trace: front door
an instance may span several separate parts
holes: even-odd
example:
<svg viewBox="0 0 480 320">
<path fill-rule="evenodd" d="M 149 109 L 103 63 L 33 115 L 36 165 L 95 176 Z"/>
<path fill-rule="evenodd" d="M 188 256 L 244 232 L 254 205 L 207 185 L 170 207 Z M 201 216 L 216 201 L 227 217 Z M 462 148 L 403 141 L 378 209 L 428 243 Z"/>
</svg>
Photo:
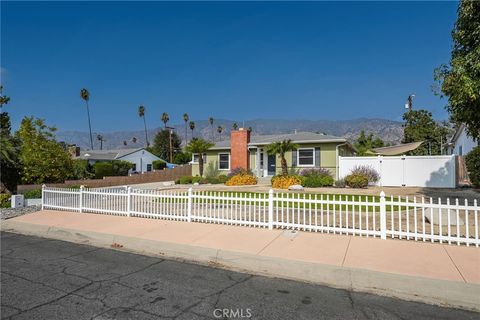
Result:
<svg viewBox="0 0 480 320">
<path fill-rule="evenodd" d="M 268 175 L 271 176 L 275 175 L 276 173 L 276 156 L 274 155 L 268 155 Z"/>
</svg>

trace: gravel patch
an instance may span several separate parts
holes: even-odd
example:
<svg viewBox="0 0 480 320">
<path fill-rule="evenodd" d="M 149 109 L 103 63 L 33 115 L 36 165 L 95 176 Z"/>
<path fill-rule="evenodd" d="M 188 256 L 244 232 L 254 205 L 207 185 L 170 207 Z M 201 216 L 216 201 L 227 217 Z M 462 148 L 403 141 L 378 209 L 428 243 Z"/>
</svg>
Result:
<svg viewBox="0 0 480 320">
<path fill-rule="evenodd" d="M 20 208 L 1 208 L 0 211 L 0 219 L 3 220 L 12 218 L 23 215 L 32 213 L 41 210 L 41 205 L 37 205 L 39 206 L 31 206 Z"/>
</svg>

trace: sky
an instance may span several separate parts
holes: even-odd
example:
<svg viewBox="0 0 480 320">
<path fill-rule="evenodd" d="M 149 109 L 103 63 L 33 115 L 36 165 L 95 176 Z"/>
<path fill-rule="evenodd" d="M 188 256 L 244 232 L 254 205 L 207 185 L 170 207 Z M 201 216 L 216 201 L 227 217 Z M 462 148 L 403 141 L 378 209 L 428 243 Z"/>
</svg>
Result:
<svg viewBox="0 0 480 320">
<path fill-rule="evenodd" d="M 80 89 L 86 87 L 90 92 L 92 126 L 95 131 L 116 131 L 143 129 L 143 124 L 137 116 L 137 107 L 144 104 L 149 127 L 159 126 L 161 113 L 168 112 L 172 123 L 179 123 L 186 111 L 194 121 L 211 117 L 239 121 L 261 118 L 288 119 L 325 119 L 382 118 L 401 121 L 406 99 L 410 93 L 415 93 L 414 108 L 430 110 L 438 120 L 449 118 L 444 108 L 447 102 L 432 92 L 434 68 L 449 62 L 451 47 L 451 33 L 456 17 L 457 2 L 140 2 L 1 2 L 1 81 L 11 101 L 5 108 L 11 115 L 14 129 L 25 115 L 40 117 L 61 130 L 88 130 L 87 116 L 84 104 L 79 95 Z"/>
</svg>

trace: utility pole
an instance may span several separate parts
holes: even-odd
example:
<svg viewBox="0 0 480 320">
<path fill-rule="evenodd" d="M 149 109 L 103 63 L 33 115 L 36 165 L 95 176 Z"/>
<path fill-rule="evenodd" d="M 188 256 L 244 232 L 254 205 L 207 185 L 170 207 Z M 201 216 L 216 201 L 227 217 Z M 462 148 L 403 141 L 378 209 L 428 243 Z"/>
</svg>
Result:
<svg viewBox="0 0 480 320">
<path fill-rule="evenodd" d="M 173 145 L 172 136 L 174 128 L 172 127 L 167 127 L 165 128 L 169 130 L 169 162 L 172 163 L 173 161 Z"/>
</svg>

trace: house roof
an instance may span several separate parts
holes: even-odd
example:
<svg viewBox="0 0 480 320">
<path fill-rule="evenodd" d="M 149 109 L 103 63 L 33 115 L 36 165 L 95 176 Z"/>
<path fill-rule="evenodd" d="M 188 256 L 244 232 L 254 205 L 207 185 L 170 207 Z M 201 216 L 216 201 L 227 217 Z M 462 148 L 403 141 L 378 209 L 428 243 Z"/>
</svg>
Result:
<svg viewBox="0 0 480 320">
<path fill-rule="evenodd" d="M 419 141 L 421 142 L 415 142 L 411 143 L 401 144 L 393 146 L 378 148 L 373 149 L 374 152 L 379 155 L 384 155 L 388 156 L 401 155 L 406 153 L 406 152 L 414 150 L 418 148 L 423 142 L 424 141 Z"/>
<path fill-rule="evenodd" d="M 461 123 L 456 130 L 454 134 L 450 140 L 450 143 L 455 144 L 457 141 L 459 137 L 465 129 L 465 124 L 463 123 Z"/>
<path fill-rule="evenodd" d="M 80 151 L 80 155 L 75 159 L 96 160 L 113 160 L 121 158 L 127 155 L 145 149 L 143 148 L 130 148 L 128 149 L 122 149 L 100 150 L 92 150 Z"/>
<path fill-rule="evenodd" d="M 249 146 L 252 147 L 264 145 L 267 145 L 271 143 L 281 141 L 286 139 L 290 139 L 294 143 L 316 143 L 339 142 L 346 142 L 347 140 L 343 138 L 319 133 L 309 132 L 296 132 L 298 133 L 286 134 L 262 135 L 251 135 Z M 230 140 L 218 141 L 211 149 L 213 150 L 218 149 L 230 149 Z"/>
</svg>

